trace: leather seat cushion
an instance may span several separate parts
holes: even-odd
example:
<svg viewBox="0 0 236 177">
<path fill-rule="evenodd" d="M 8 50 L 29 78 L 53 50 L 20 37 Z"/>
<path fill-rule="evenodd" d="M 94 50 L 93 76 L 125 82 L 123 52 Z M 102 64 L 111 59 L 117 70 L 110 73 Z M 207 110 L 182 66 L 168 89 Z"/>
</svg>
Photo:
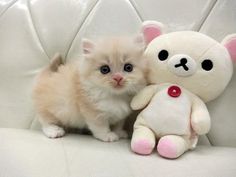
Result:
<svg viewBox="0 0 236 177">
<path fill-rule="evenodd" d="M 58 139 L 50 139 L 44 136 L 41 131 L 1 128 L 0 131 L 0 176 L 17 177 L 71 177 L 75 176 L 86 177 L 151 177 L 174 177 L 183 177 L 187 176 L 196 177 L 232 177 L 236 175 L 236 148 L 206 146 L 199 146 L 193 151 L 185 153 L 181 158 L 174 160 L 170 160 L 159 157 L 156 152 L 149 156 L 139 156 L 130 151 L 130 140 L 122 140 L 112 143 L 105 143 L 97 140 L 87 135 L 70 134 Z"/>
</svg>

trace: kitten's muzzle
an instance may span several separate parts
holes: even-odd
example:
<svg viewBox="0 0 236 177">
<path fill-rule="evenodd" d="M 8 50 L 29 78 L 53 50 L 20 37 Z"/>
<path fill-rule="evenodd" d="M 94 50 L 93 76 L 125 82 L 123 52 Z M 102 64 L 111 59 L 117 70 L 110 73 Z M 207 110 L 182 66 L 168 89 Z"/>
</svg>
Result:
<svg viewBox="0 0 236 177">
<path fill-rule="evenodd" d="M 185 77 L 191 76 L 192 75 L 196 72 L 197 66 L 197 65 L 194 59 L 193 60 L 190 56 L 183 54 L 178 54 L 173 56 L 167 61 L 168 68 L 172 73 L 178 76 Z"/>
<path fill-rule="evenodd" d="M 124 78 L 120 73 L 115 73 L 112 77 L 112 79 L 116 82 L 116 86 L 121 86 L 122 84 L 122 82 Z"/>
</svg>

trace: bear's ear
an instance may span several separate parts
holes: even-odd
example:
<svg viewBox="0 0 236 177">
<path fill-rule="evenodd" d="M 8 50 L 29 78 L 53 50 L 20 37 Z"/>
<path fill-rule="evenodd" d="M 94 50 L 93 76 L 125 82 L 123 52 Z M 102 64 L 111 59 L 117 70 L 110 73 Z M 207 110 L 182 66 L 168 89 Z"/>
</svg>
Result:
<svg viewBox="0 0 236 177">
<path fill-rule="evenodd" d="M 232 61 L 236 62 L 236 33 L 234 34 L 232 34 L 227 36 L 223 39 L 222 44 L 225 46 L 229 53 L 231 57 Z"/>
<path fill-rule="evenodd" d="M 153 39 L 159 36 L 165 32 L 163 32 L 164 30 L 164 25 L 162 23 L 155 21 L 144 21 L 142 24 L 142 29 L 141 29 L 143 34 L 146 45 L 150 43 Z"/>
</svg>

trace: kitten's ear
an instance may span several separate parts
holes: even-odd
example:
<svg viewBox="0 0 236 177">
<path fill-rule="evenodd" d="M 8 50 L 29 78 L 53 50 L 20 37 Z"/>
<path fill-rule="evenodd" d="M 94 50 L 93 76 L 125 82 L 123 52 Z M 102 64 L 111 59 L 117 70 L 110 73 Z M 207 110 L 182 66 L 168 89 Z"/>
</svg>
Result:
<svg viewBox="0 0 236 177">
<path fill-rule="evenodd" d="M 95 43 L 92 41 L 88 39 L 84 39 L 86 38 L 82 39 L 82 45 L 83 53 L 86 55 L 91 54 L 93 51 L 95 47 Z"/>
<path fill-rule="evenodd" d="M 135 44 L 141 48 L 144 48 L 145 47 L 145 43 L 144 38 L 142 34 L 139 34 L 135 36 L 133 40 Z"/>
<path fill-rule="evenodd" d="M 144 44 L 144 38 L 142 34 L 139 34 L 134 37 L 134 42 L 137 44 L 142 44 L 140 45 Z"/>
</svg>

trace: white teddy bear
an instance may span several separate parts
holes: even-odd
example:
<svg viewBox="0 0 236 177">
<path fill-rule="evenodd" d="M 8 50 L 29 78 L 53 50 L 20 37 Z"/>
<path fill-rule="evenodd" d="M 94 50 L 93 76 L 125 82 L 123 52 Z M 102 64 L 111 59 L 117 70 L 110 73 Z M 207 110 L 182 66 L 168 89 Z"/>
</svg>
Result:
<svg viewBox="0 0 236 177">
<path fill-rule="evenodd" d="M 148 74 L 149 83 L 153 84 L 145 88 L 133 98 L 131 105 L 132 109 L 136 110 L 143 109 L 138 116 L 134 126 L 134 131 L 132 136 L 131 147 L 134 152 L 144 155 L 150 154 L 157 143 L 157 152 L 164 157 L 173 159 L 178 157 L 188 150 L 195 148 L 198 140 L 198 135 L 206 134 L 210 129 L 210 116 L 205 103 L 214 99 L 220 95 L 228 84 L 232 76 L 233 70 L 233 60 L 236 60 L 236 34 L 228 36 L 220 43 L 209 37 L 198 32 L 190 31 L 182 31 L 163 34 L 163 24 L 153 21 L 148 21 L 143 23 L 142 31 L 147 45 L 145 52 L 150 64 L 150 71 Z"/>
</svg>

